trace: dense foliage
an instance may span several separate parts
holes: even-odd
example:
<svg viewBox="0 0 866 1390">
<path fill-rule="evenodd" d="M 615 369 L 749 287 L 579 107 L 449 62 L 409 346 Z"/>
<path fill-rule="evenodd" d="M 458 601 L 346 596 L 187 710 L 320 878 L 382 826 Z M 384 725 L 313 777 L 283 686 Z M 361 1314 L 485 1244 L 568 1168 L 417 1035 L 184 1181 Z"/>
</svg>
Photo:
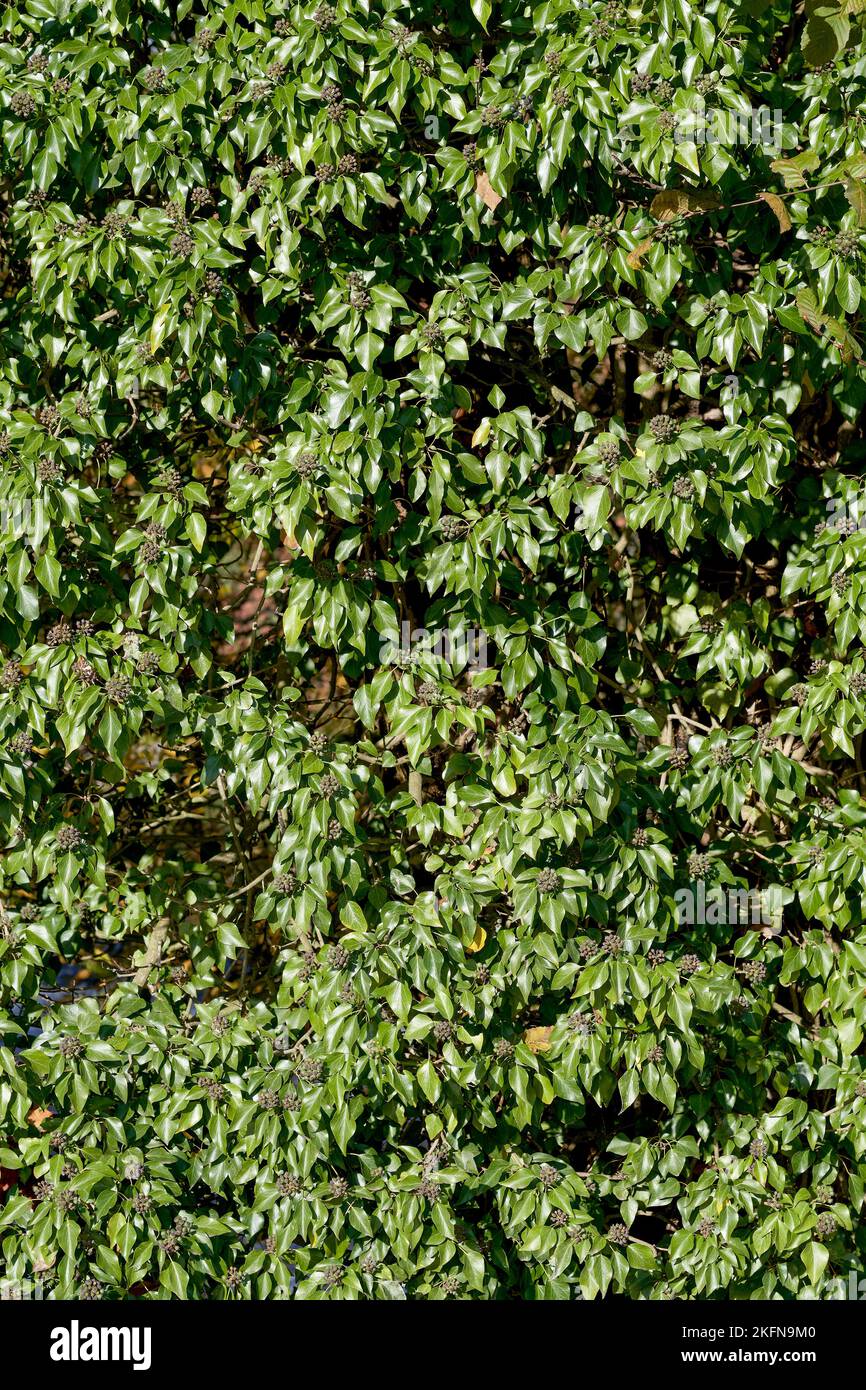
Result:
<svg viewBox="0 0 866 1390">
<path fill-rule="evenodd" d="M 321 3 L 23 0 L 0 20 L 0 643 L 0 1280 L 63 1297 L 519 1299 L 824 1296 L 866 1259 L 860 1213 L 866 1179 L 866 803 L 866 539 L 861 508 L 866 141 L 863 0 L 689 0 Z"/>
</svg>

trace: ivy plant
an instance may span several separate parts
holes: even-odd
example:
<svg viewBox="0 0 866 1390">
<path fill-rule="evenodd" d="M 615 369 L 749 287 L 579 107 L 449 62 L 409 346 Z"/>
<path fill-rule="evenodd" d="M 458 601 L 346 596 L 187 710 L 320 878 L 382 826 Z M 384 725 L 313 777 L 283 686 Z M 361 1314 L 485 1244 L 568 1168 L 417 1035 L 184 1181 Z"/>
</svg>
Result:
<svg viewBox="0 0 866 1390">
<path fill-rule="evenodd" d="M 864 296 L 866 292 L 866 48 L 863 0 L 469 0 L 243 0 L 24 0 L 0 13 L 0 1281 L 74 1299 L 681 1299 L 822 1297 L 866 1263 L 866 920 L 866 572 Z"/>
</svg>

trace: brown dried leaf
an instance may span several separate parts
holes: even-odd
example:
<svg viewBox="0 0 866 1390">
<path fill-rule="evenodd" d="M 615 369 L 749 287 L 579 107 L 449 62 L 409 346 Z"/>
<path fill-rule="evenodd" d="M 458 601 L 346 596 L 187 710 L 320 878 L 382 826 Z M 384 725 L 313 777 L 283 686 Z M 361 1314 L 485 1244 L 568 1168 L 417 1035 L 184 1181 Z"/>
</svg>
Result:
<svg viewBox="0 0 866 1390">
<path fill-rule="evenodd" d="M 682 189 L 668 189 L 657 194 L 650 205 L 650 212 L 657 220 L 667 221 L 686 214 L 716 209 L 721 206 L 721 201 L 716 193 L 709 191 L 698 192 Z"/>
<path fill-rule="evenodd" d="M 866 185 L 858 178 L 849 178 L 845 185 L 846 198 L 857 215 L 859 227 L 866 227 Z"/>
<path fill-rule="evenodd" d="M 502 201 L 502 197 L 495 190 L 492 186 L 486 172 L 479 172 L 476 178 L 476 193 L 490 210 L 495 210 Z"/>
<path fill-rule="evenodd" d="M 776 193 L 762 192 L 757 195 L 761 200 L 765 201 L 775 214 L 779 224 L 780 231 L 784 233 L 791 229 L 792 223 L 784 202 Z"/>
<path fill-rule="evenodd" d="M 658 220 L 665 221 L 672 220 L 686 211 L 688 206 L 687 196 L 684 192 L 676 190 L 664 190 L 654 197 L 650 206 L 650 212 Z"/>
</svg>

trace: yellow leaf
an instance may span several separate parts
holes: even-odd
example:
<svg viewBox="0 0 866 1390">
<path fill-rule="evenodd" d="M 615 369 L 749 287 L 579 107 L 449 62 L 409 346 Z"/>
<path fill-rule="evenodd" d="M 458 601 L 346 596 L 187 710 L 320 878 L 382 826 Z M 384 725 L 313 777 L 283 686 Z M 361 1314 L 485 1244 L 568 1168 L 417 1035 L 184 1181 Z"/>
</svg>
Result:
<svg viewBox="0 0 866 1390">
<path fill-rule="evenodd" d="M 806 150 L 795 156 L 791 157 L 781 157 L 772 161 L 770 166 L 774 172 L 781 174 L 787 188 L 791 189 L 805 186 L 807 181 L 805 175 L 815 170 L 820 162 L 818 154 L 813 150 Z"/>
<path fill-rule="evenodd" d="M 467 954 L 473 954 L 482 950 L 487 940 L 487 932 L 479 923 L 476 928 L 475 935 L 471 944 L 466 947 Z"/>
<path fill-rule="evenodd" d="M 538 1026 L 527 1029 L 524 1034 L 523 1039 L 526 1044 L 533 1053 L 545 1052 L 549 1049 L 552 1026 Z"/>
<path fill-rule="evenodd" d="M 488 440 L 491 430 L 491 421 L 490 417 L 484 417 L 474 432 L 471 441 L 473 447 L 483 446 Z"/>
<path fill-rule="evenodd" d="M 640 243 L 629 252 L 626 259 L 629 266 L 634 269 L 640 269 L 642 266 L 642 257 L 652 248 L 653 240 L 649 238 Z"/>
<path fill-rule="evenodd" d="M 152 352 L 157 351 L 164 337 L 167 318 L 171 307 L 171 302 L 164 302 L 157 310 L 150 333 L 149 345 Z"/>
</svg>

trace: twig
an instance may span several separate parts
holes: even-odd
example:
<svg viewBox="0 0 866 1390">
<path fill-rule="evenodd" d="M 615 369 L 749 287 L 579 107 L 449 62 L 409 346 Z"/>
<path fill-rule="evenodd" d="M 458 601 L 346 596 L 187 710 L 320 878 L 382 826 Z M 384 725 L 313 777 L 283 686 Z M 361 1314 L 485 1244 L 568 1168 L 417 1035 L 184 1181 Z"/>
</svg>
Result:
<svg viewBox="0 0 866 1390">
<path fill-rule="evenodd" d="M 136 987 L 142 988 L 146 985 L 151 970 L 158 965 L 161 959 L 163 947 L 167 936 L 170 918 L 163 918 L 155 925 L 148 938 L 142 963 L 133 976 L 133 982 Z"/>
</svg>

